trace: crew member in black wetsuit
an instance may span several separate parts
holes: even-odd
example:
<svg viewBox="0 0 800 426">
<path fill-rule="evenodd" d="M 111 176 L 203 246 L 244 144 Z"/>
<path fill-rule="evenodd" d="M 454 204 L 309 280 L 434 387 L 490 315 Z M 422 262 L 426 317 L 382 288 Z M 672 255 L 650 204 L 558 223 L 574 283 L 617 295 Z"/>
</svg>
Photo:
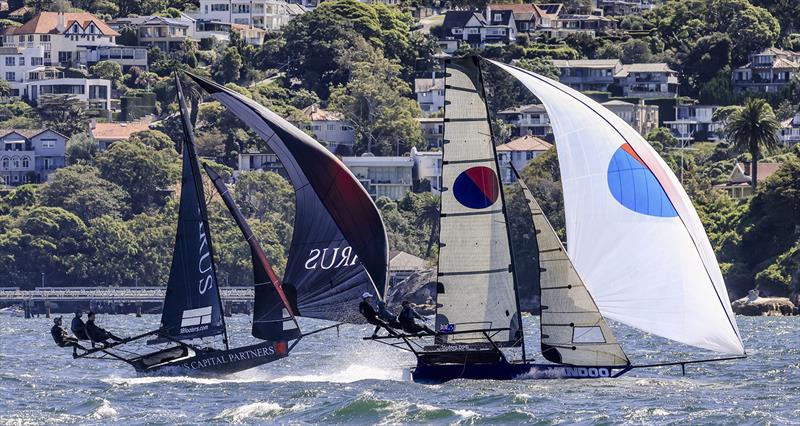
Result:
<svg viewBox="0 0 800 426">
<path fill-rule="evenodd" d="M 416 323 L 415 319 L 425 320 L 425 318 L 415 311 L 407 300 L 402 301 L 403 309 L 398 317 L 398 321 L 405 332 L 412 334 L 416 334 L 422 332 L 432 335 L 436 333 L 426 325 L 421 326 Z"/>
<path fill-rule="evenodd" d="M 385 302 L 381 300 L 377 301 L 378 311 L 378 317 L 392 328 L 395 329 L 400 329 L 402 328 L 400 324 L 397 320 L 397 316 L 390 312 L 387 307 Z"/>
<path fill-rule="evenodd" d="M 86 331 L 88 336 L 92 342 L 92 344 L 97 343 L 101 343 L 105 345 L 109 344 L 108 340 L 111 339 L 117 341 L 122 341 L 123 339 L 114 335 L 108 331 L 100 327 L 95 324 L 95 319 L 96 317 L 94 312 L 89 312 L 88 317 L 86 324 Z"/>
<path fill-rule="evenodd" d="M 397 333 L 388 326 L 385 322 L 378 318 L 377 313 L 369 302 L 369 300 L 373 297 L 371 293 L 367 292 L 362 294 L 362 300 L 359 306 L 359 311 L 365 318 L 367 322 L 376 326 L 371 337 L 376 337 L 379 330 L 383 327 L 391 336 L 397 336 Z"/>
<path fill-rule="evenodd" d="M 86 332 L 86 326 L 84 322 L 81 318 L 82 316 L 82 310 L 77 310 L 74 317 L 71 322 L 71 330 L 75 337 L 79 340 L 90 340 Z"/>
<path fill-rule="evenodd" d="M 51 330 L 51 335 L 55 342 L 60 347 L 65 347 L 69 346 L 73 348 L 73 357 L 77 357 L 77 348 L 84 350 L 86 349 L 80 345 L 75 337 L 69 336 L 67 330 L 62 325 L 62 318 L 57 316 L 54 320 L 54 324 Z"/>
</svg>

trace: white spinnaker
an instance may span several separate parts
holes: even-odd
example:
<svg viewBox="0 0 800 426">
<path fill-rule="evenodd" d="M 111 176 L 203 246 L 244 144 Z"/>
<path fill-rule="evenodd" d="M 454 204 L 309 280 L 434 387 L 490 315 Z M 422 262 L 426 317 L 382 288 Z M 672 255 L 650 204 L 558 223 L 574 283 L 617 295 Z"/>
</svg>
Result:
<svg viewBox="0 0 800 426">
<path fill-rule="evenodd" d="M 545 106 L 554 132 L 560 167 L 565 203 L 565 215 L 570 257 L 590 291 L 603 315 L 643 330 L 686 344 L 723 353 L 743 354 L 744 350 L 730 305 L 723 278 L 708 238 L 693 205 L 675 175 L 646 141 L 620 118 L 586 96 L 564 85 L 531 72 L 497 62 L 490 61 L 522 82 Z M 625 144 L 638 156 L 660 186 L 677 214 L 665 217 L 638 212 L 617 200 L 610 189 L 609 176 L 611 160 Z"/>
</svg>

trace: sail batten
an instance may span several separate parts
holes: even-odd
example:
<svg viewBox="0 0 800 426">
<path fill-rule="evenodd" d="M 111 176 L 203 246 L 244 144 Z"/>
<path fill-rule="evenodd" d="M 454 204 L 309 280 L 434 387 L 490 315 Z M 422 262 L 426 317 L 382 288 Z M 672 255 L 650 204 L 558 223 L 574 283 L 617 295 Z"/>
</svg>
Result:
<svg viewBox="0 0 800 426">
<path fill-rule="evenodd" d="M 362 293 L 367 292 L 383 297 L 388 271 L 388 244 L 383 223 L 375 205 L 362 185 L 336 157 L 312 138 L 266 108 L 239 94 L 208 80 L 189 74 L 195 81 L 261 137 L 278 157 L 285 169 L 294 188 L 296 205 L 295 221 L 286 270 L 282 281 L 283 288 L 296 315 L 337 321 L 361 323 L 365 321 L 358 311 L 358 301 Z"/>
<path fill-rule="evenodd" d="M 522 341 L 522 326 L 518 307 L 507 227 L 490 126 L 480 78 L 480 70 L 475 58 L 450 59 L 446 76 L 444 131 L 442 178 L 444 187 L 441 196 L 436 325 L 437 329 L 451 329 L 459 332 L 486 329 L 509 329 L 493 336 L 493 340 L 500 345 L 520 345 Z M 487 344 L 486 338 L 481 332 L 438 337 L 439 343 Z"/>
<path fill-rule="evenodd" d="M 620 118 L 589 98 L 566 86 L 526 70 L 490 61 L 522 82 L 543 104 L 550 118 L 558 152 L 565 202 L 565 214 L 570 256 L 604 316 L 676 341 L 714 351 L 741 354 L 744 350 L 730 305 L 724 281 L 709 240 L 692 204 L 675 175 L 646 141 Z"/>
</svg>

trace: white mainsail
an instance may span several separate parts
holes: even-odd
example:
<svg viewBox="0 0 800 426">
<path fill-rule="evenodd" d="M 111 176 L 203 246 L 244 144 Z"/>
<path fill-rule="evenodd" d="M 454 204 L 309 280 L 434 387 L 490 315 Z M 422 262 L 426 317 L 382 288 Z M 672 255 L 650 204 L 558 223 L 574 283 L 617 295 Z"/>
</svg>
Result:
<svg viewBox="0 0 800 426">
<path fill-rule="evenodd" d="M 604 316 L 676 341 L 717 352 L 743 354 L 744 349 L 730 304 L 722 275 L 706 233 L 690 200 L 675 175 L 647 142 L 620 118 L 586 96 L 564 85 L 531 72 L 497 62 L 489 61 L 521 81 L 545 106 L 553 129 L 559 160 L 565 203 L 565 213 L 570 257 Z"/>
<path fill-rule="evenodd" d="M 566 364 L 588 366 L 621 366 L 628 365 L 629 361 L 603 317 L 568 256 L 558 236 L 531 192 L 523 180 L 517 179 L 528 206 L 536 233 L 540 274 L 541 314 L 541 346 L 544 357 L 551 361 Z"/>
<path fill-rule="evenodd" d="M 511 329 L 492 336 L 499 344 L 521 344 L 521 328 L 512 269 L 512 263 L 502 196 L 487 111 L 483 98 L 478 66 L 473 57 L 453 60 L 448 65 L 446 78 L 443 162 L 443 189 L 441 197 L 440 236 L 436 325 L 437 330 L 453 325 L 458 332 L 491 329 Z M 488 343 L 484 335 L 477 333 L 466 333 L 439 337 L 443 343 Z"/>
</svg>

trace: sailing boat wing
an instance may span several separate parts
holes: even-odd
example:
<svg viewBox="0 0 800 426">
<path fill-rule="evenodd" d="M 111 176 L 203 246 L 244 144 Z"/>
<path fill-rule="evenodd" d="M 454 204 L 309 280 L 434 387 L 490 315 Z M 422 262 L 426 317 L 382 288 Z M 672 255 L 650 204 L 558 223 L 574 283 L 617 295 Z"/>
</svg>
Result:
<svg viewBox="0 0 800 426">
<path fill-rule="evenodd" d="M 540 272 L 541 304 L 541 346 L 544 357 L 551 361 L 565 364 L 589 366 L 613 366 L 629 364 L 629 360 L 615 338 L 612 331 L 600 313 L 588 290 L 575 269 L 555 231 L 524 181 L 518 177 L 518 181 L 529 209 L 536 234 Z"/>
<path fill-rule="evenodd" d="M 298 338 L 300 334 L 299 326 L 295 320 L 291 306 L 282 288 L 281 284 L 268 261 L 264 252 L 244 217 L 231 196 L 222 178 L 213 168 L 205 164 L 204 168 L 243 234 L 250 248 L 253 267 L 254 281 L 254 302 L 252 335 L 257 338 L 269 340 L 290 340 Z"/>
<path fill-rule="evenodd" d="M 358 301 L 362 293 L 367 292 L 383 296 L 387 279 L 388 245 L 384 226 L 376 206 L 362 185 L 336 157 L 316 141 L 277 115 L 250 99 L 208 80 L 186 73 L 260 136 L 277 155 L 287 171 L 296 196 L 295 226 L 282 287 L 298 315 L 347 322 L 364 322 L 358 310 Z"/>
<path fill-rule="evenodd" d="M 744 350 L 730 305 L 722 275 L 706 233 L 690 200 L 674 174 L 647 142 L 620 118 L 591 99 L 568 87 L 534 73 L 494 61 L 490 61 L 522 82 L 545 106 L 555 135 L 565 201 L 565 212 L 570 256 L 604 316 L 673 340 L 713 351 L 742 354 Z"/>
<path fill-rule="evenodd" d="M 184 115 L 184 136 L 182 160 L 182 178 L 177 232 L 169 278 L 167 286 L 161 323 L 162 329 L 161 336 L 167 336 L 178 339 L 189 339 L 223 334 L 225 330 L 213 251 L 200 172 L 194 145 L 191 125 Z M 179 81 L 176 79 L 182 116 L 185 105 Z"/>
<path fill-rule="evenodd" d="M 441 198 L 439 263 L 438 275 L 436 324 L 437 330 L 452 324 L 456 331 L 510 328 L 494 337 L 497 342 L 507 344 L 521 344 L 521 325 L 516 296 L 509 243 L 500 184 L 486 106 L 484 100 L 478 65 L 470 58 L 452 59 L 447 67 L 445 101 L 443 165 L 443 188 Z M 486 343 L 486 337 L 477 333 L 465 333 L 445 337 L 446 343 Z"/>
</svg>

